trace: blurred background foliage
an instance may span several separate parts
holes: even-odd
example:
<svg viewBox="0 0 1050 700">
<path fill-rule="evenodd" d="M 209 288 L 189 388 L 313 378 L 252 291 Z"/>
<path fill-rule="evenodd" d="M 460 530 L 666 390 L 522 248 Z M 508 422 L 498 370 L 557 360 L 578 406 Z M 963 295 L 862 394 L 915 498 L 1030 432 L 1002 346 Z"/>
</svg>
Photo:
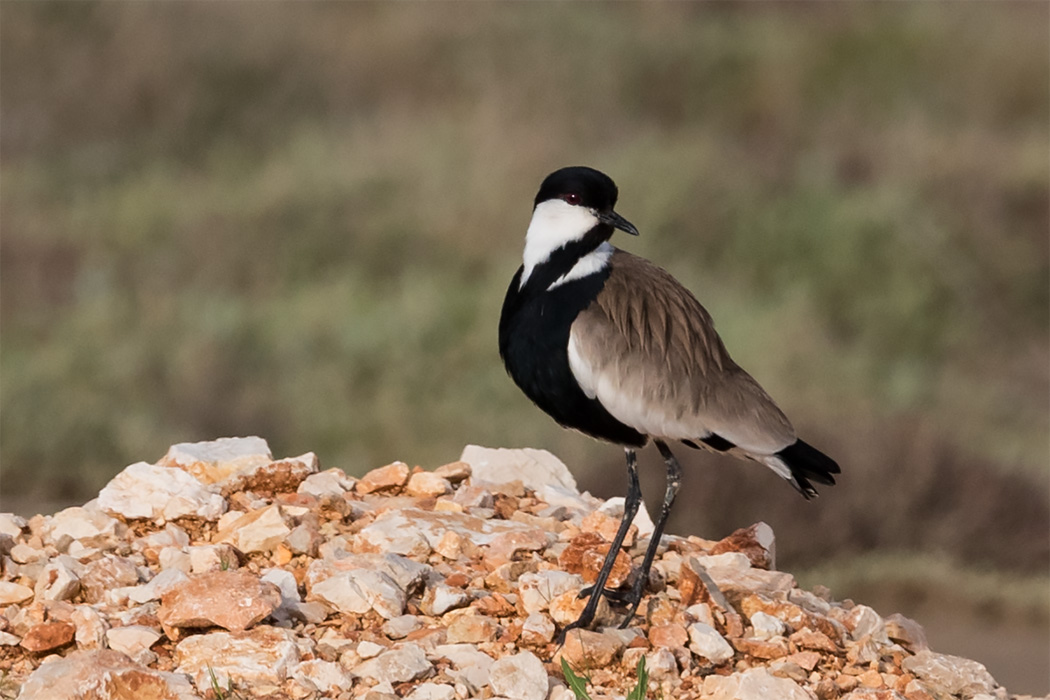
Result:
<svg viewBox="0 0 1050 700">
<path fill-rule="evenodd" d="M 623 493 L 621 452 L 558 428 L 516 390 L 499 363 L 494 334 L 505 287 L 517 266 L 534 191 L 545 174 L 566 164 L 603 168 L 621 185 L 620 209 L 644 234 L 621 244 L 662 264 L 693 289 L 713 314 L 731 353 L 776 397 L 804 436 L 843 464 L 842 482 L 811 505 L 761 468 L 682 450 L 690 468 L 671 530 L 716 538 L 761 519 L 774 525 L 781 564 L 809 583 L 835 581 L 834 594 L 886 600 L 926 622 L 937 649 L 967 653 L 1002 629 L 997 649 L 980 649 L 996 677 L 1047 692 L 1050 444 L 1048 5 L 1044 3 L 584 4 L 4 3 L 0 28 L 2 199 L 0 210 L 0 456 L 3 509 L 30 512 L 85 501 L 128 462 L 160 457 L 170 443 L 252 433 L 265 436 L 278 456 L 316 450 L 324 464 L 358 474 L 398 458 L 430 468 L 455 459 L 464 444 L 546 447 L 565 459 L 585 487 L 604 497 Z M 655 503 L 664 480 L 657 455 L 645 453 L 645 490 Z"/>
</svg>

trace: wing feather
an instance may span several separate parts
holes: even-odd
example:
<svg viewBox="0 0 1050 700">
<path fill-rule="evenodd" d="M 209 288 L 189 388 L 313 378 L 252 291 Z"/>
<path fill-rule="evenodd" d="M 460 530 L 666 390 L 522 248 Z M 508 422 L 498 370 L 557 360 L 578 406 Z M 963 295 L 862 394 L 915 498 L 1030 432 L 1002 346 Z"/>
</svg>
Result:
<svg viewBox="0 0 1050 700">
<path fill-rule="evenodd" d="M 710 315 L 693 295 L 664 270 L 639 257 L 617 250 L 610 259 L 610 274 L 600 294 L 572 323 L 569 342 L 569 363 L 574 376 L 589 396 L 596 397 L 615 418 L 639 431 L 661 439 L 698 440 L 715 433 L 752 456 L 771 455 L 795 441 L 796 435 L 789 421 L 759 384 L 732 360 L 715 330 Z"/>
</svg>

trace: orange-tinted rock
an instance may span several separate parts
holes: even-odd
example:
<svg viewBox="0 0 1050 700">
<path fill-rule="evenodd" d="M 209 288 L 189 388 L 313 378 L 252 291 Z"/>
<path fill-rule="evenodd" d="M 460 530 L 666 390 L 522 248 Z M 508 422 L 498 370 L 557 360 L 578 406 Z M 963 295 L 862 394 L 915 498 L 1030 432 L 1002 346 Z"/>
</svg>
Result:
<svg viewBox="0 0 1050 700">
<path fill-rule="evenodd" d="M 653 596 L 649 598 L 647 606 L 647 615 L 650 625 L 663 625 L 672 622 L 678 612 L 678 605 L 664 597 Z"/>
<path fill-rule="evenodd" d="M 705 586 L 701 580 L 698 573 L 684 561 L 680 569 L 678 588 L 682 603 L 686 607 L 699 603 L 706 603 L 710 601 L 710 596 Z"/>
<path fill-rule="evenodd" d="M 549 543 L 548 534 L 539 529 L 528 529 L 501 533 L 493 537 L 489 546 L 486 559 L 490 562 L 497 565 L 514 560 L 521 551 L 537 551 L 546 547 Z"/>
<path fill-rule="evenodd" d="M 158 617 L 162 624 L 172 628 L 220 626 L 232 631 L 243 631 L 263 620 L 281 604 L 281 596 L 277 587 L 244 570 L 211 571 L 193 576 L 164 593 Z"/>
<path fill-rule="evenodd" d="M 380 491 L 387 492 L 399 492 L 406 484 L 410 475 L 410 468 L 402 462 L 395 462 L 389 465 L 370 471 L 357 482 L 355 488 L 358 493 L 366 494 Z"/>
<path fill-rule="evenodd" d="M 560 625 L 567 625 L 578 619 L 588 601 L 587 597 L 579 598 L 577 591 L 571 590 L 556 596 L 549 602 L 549 611 L 552 619 Z M 600 613 L 605 606 L 607 610 L 607 603 L 604 597 L 598 607 Z"/>
<path fill-rule="evenodd" d="M 685 557 L 681 562 L 679 573 L 679 590 L 683 603 L 687 606 L 699 603 L 709 603 L 716 607 L 726 610 L 732 609 L 729 603 L 719 587 L 695 557 Z"/>
<path fill-rule="evenodd" d="M 765 523 L 761 522 L 739 529 L 717 543 L 710 549 L 710 554 L 715 555 L 727 552 L 740 552 L 747 556 L 753 567 L 767 570 L 775 568 L 775 542 L 772 529 Z"/>
<path fill-rule="evenodd" d="M 789 640 L 801 649 L 808 649 L 833 653 L 837 653 L 838 649 L 835 643 L 824 633 L 805 628 L 796 632 L 790 636 Z"/>
<path fill-rule="evenodd" d="M 20 644 L 23 648 L 32 653 L 40 653 L 57 649 L 68 644 L 73 641 L 76 629 L 73 624 L 66 622 L 49 622 L 32 626 L 23 637 Z"/>
<path fill-rule="evenodd" d="M 800 651 L 785 657 L 785 660 L 796 664 L 807 671 L 812 671 L 821 660 L 821 656 L 817 652 L 811 651 Z"/>
<path fill-rule="evenodd" d="M 451 493 L 452 489 L 451 483 L 446 479 L 432 472 L 421 471 L 411 475 L 407 483 L 406 490 L 409 495 L 418 496 L 439 496 Z"/>
<path fill-rule="evenodd" d="M 787 656 L 790 652 L 788 644 L 786 640 L 782 638 L 768 640 L 764 640 L 752 638 L 738 638 L 730 640 L 736 650 L 760 659 L 775 659 Z"/>
<path fill-rule="evenodd" d="M 611 545 L 595 532 L 582 532 L 574 537 L 559 557 L 559 566 L 566 571 L 581 575 L 587 583 L 593 583 L 596 579 Z M 617 553 L 612 570 L 606 583 L 607 588 L 618 588 L 625 582 L 631 571 L 630 559 L 622 549 Z"/>
<path fill-rule="evenodd" d="M 581 531 L 597 533 L 607 542 L 612 542 L 619 528 L 621 520 L 617 517 L 613 517 L 596 509 L 584 517 L 580 525 Z M 638 529 L 633 523 L 628 529 L 623 542 L 624 547 L 629 548 L 633 545 L 637 535 Z"/>
<path fill-rule="evenodd" d="M 889 639 L 900 644 L 911 653 L 917 653 L 929 648 L 924 629 L 919 623 L 896 612 L 885 619 L 885 630 Z"/>
<path fill-rule="evenodd" d="M 446 577 L 445 584 L 451 587 L 460 588 L 466 588 L 470 582 L 470 578 L 466 573 L 460 572 L 456 572 Z"/>
<path fill-rule="evenodd" d="M 688 633 L 684 626 L 679 624 L 672 623 L 670 624 L 656 625 L 650 628 L 648 638 L 653 647 L 667 647 L 671 648 L 685 646 L 688 642 L 689 638 Z"/>
<path fill-rule="evenodd" d="M 742 619 L 740 615 L 734 611 L 728 610 L 723 613 L 725 621 L 724 626 L 726 636 L 733 638 L 743 637 L 744 628 Z"/>
<path fill-rule="evenodd" d="M 270 505 L 247 513 L 235 519 L 229 520 L 230 514 L 226 516 L 226 522 L 215 538 L 217 542 L 227 542 L 235 546 L 243 553 L 260 552 L 271 552 L 288 537 L 291 531 L 281 507 L 277 505 Z"/>
<path fill-rule="evenodd" d="M 496 593 L 492 595 L 479 598 L 471 604 L 480 614 L 496 617 L 506 617 L 516 613 L 516 609 L 501 593 Z"/>
<path fill-rule="evenodd" d="M 856 677 L 860 685 L 869 688 L 880 688 L 884 686 L 883 678 L 877 670 L 870 669 Z"/>
<path fill-rule="evenodd" d="M 809 613 L 796 604 L 784 601 L 772 601 L 764 596 L 756 595 L 750 595 L 741 599 L 738 607 L 743 614 L 749 618 L 756 612 L 764 612 L 779 619 L 793 630 L 799 630 L 807 627 L 822 633 L 833 641 L 840 639 L 840 631 L 831 620 L 823 616 Z"/>
<path fill-rule="evenodd" d="M 561 652 L 562 657 L 566 659 L 572 667 L 585 670 L 602 668 L 614 662 L 624 648 L 624 643 L 620 637 L 614 634 L 596 632 L 574 628 L 567 633 Z"/>
<path fill-rule="evenodd" d="M 472 475 L 471 465 L 462 461 L 457 461 L 443 465 L 434 470 L 434 474 L 445 479 L 454 484 L 461 482 Z"/>
<path fill-rule="evenodd" d="M 447 639 L 448 644 L 471 643 L 475 644 L 495 640 L 500 631 L 499 626 L 495 619 L 485 615 L 467 614 L 459 616 L 448 626 Z"/>
<path fill-rule="evenodd" d="M 311 452 L 296 458 L 271 462 L 257 467 L 245 473 L 231 475 L 223 485 L 223 493 L 251 491 L 256 494 L 271 496 L 280 493 L 293 493 L 306 478 L 318 470 L 318 462 L 316 456 Z"/>
<path fill-rule="evenodd" d="M 67 657 L 53 657 L 42 664 L 21 688 L 21 698 L 30 699 L 104 698 L 144 700 L 192 700 L 199 697 L 188 678 L 180 674 L 157 671 L 132 662 L 125 654 L 112 650 L 72 651 Z"/>
</svg>

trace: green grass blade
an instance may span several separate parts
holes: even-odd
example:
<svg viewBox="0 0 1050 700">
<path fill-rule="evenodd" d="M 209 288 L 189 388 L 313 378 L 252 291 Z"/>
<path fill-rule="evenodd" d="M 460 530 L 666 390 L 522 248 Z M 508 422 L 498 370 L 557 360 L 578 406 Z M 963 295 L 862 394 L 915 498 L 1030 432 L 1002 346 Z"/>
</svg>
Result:
<svg viewBox="0 0 1050 700">
<path fill-rule="evenodd" d="M 579 676 L 571 669 L 568 663 L 563 657 L 561 660 L 561 665 L 565 679 L 570 689 L 574 694 L 577 700 L 592 700 L 586 691 L 587 678 Z"/>
<path fill-rule="evenodd" d="M 627 696 L 626 700 L 645 700 L 648 688 L 648 675 L 645 664 L 645 657 L 643 654 L 639 659 L 637 667 L 637 683 Z"/>
</svg>

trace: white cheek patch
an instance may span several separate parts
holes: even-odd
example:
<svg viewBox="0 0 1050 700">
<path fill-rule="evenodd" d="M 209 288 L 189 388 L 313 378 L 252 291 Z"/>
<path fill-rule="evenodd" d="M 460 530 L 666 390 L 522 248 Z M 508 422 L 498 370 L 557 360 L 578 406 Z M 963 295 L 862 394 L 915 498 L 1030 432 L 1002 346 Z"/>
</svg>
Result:
<svg viewBox="0 0 1050 700">
<path fill-rule="evenodd" d="M 591 275 L 606 268 L 609 260 L 615 250 L 609 242 L 603 242 L 598 248 L 579 259 L 571 270 L 554 281 L 547 289 L 548 292 L 565 283 Z"/>
<path fill-rule="evenodd" d="M 524 269 L 521 278 L 520 287 L 524 286 L 534 268 L 549 258 L 552 252 L 572 241 L 580 239 L 599 222 L 594 212 L 589 208 L 571 205 L 561 199 L 551 199 L 536 206 L 527 232 L 523 260 Z"/>
</svg>

